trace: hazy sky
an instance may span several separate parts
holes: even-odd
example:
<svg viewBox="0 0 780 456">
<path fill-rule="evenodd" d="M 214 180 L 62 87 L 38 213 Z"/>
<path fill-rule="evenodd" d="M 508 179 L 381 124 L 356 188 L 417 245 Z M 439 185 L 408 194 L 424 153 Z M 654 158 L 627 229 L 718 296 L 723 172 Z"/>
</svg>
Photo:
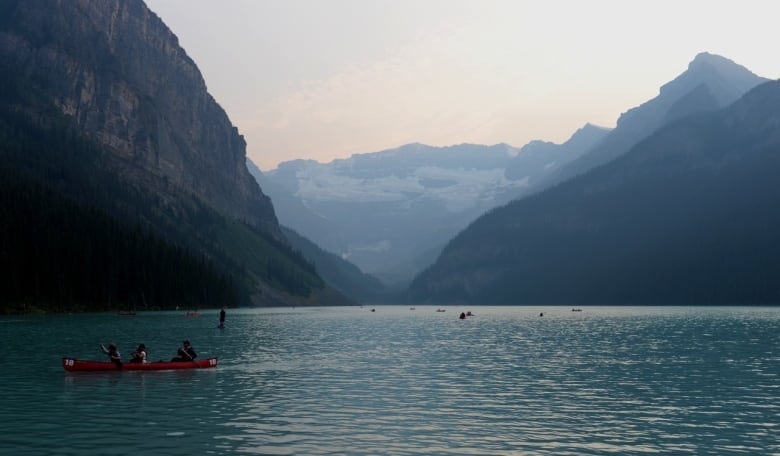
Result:
<svg viewBox="0 0 780 456">
<path fill-rule="evenodd" d="M 147 5 L 163 19 L 201 70 L 209 90 L 248 141 L 247 154 L 262 170 L 274 169 L 279 162 L 300 158 L 326 162 L 356 153 L 375 152 L 413 142 L 442 146 L 464 143 L 523 145 L 536 138 L 561 143 L 586 122 L 612 127 L 621 113 L 657 95 L 660 86 L 682 73 L 698 52 L 706 51 L 728 57 L 763 77 L 780 78 L 780 36 L 777 25 L 780 3 L 773 0 L 711 1 L 539 0 L 146 0 Z"/>
</svg>

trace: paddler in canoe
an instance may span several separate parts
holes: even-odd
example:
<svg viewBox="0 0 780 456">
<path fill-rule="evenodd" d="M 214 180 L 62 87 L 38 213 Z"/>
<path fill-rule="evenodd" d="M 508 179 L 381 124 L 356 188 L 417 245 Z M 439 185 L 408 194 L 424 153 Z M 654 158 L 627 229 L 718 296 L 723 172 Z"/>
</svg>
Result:
<svg viewBox="0 0 780 456">
<path fill-rule="evenodd" d="M 122 367 L 121 355 L 118 350 L 116 345 L 112 343 L 108 345 L 108 348 L 101 343 L 100 346 L 102 351 L 109 356 L 110 360 L 114 363 L 120 368 Z"/>
<path fill-rule="evenodd" d="M 135 352 L 132 353 L 132 358 L 129 363 L 147 363 L 147 357 L 146 348 L 145 344 L 141 343 L 138 347 Z"/>
<path fill-rule="evenodd" d="M 171 362 L 184 362 L 193 361 L 197 356 L 197 355 L 190 343 L 189 340 L 184 340 L 181 347 L 177 350 L 178 356 L 171 359 Z"/>
</svg>

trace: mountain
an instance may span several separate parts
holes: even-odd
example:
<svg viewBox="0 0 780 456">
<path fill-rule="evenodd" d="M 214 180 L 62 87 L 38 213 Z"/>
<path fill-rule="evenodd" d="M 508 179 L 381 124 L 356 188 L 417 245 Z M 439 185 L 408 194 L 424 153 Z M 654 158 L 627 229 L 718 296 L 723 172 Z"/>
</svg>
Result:
<svg viewBox="0 0 780 456">
<path fill-rule="evenodd" d="M 727 106 L 749 90 L 768 80 L 756 75 L 744 67 L 724 57 L 704 52 L 697 55 L 685 71 L 676 78 L 662 86 L 658 96 L 622 114 L 618 120 L 616 127 L 602 141 L 573 161 L 545 177 L 545 182 L 534 189 L 538 190 L 569 179 L 610 161 L 628 151 L 629 149 L 667 123 L 686 116 Z"/>
<path fill-rule="evenodd" d="M 314 264 L 318 272 L 326 283 L 357 303 L 395 303 L 399 302 L 391 292 L 377 279 L 364 273 L 356 266 L 337 255 L 322 249 L 312 242 L 289 228 L 283 226 L 282 229 L 294 248 L 300 251 L 308 260 Z"/>
<path fill-rule="evenodd" d="M 560 145 L 543 141 L 533 141 L 521 148 L 519 153 L 506 165 L 505 174 L 512 179 L 525 180 L 529 184 L 516 192 L 507 193 L 508 198 L 504 198 L 505 202 L 535 190 L 542 183 L 572 162 L 576 160 L 598 145 L 610 134 L 611 130 L 588 123 L 573 134 L 568 141 Z"/>
<path fill-rule="evenodd" d="M 258 183 L 271 198 L 278 218 L 286 226 L 305 227 L 307 233 L 318 233 L 318 244 L 326 246 L 337 245 L 343 238 L 337 226 L 333 222 L 309 209 L 300 198 L 296 197 L 292 191 L 273 179 L 269 179 L 248 157 L 246 161 L 248 170 Z"/>
<path fill-rule="evenodd" d="M 780 174 L 780 81 L 761 84 L 727 107 L 681 118 L 653 133 L 618 159 L 546 191 L 516 201 L 486 214 L 452 240 L 434 265 L 416 278 L 410 290 L 417 300 L 432 302 L 467 302 L 473 304 L 563 304 L 567 305 L 652 304 L 775 304 L 780 301 L 780 286 L 775 279 L 780 270 L 780 188 L 777 184 Z"/>
<path fill-rule="evenodd" d="M 246 168 L 246 142 L 207 89 L 199 70 L 164 23 L 139 0 L 20 1 L 0 0 L 0 150 L 5 174 L 18 177 L 14 184 L 15 194 L 69 208 L 64 213 L 83 215 L 96 223 L 107 223 L 123 233 L 140 233 L 138 239 L 154 253 L 154 245 L 165 246 L 199 264 L 233 291 L 235 304 L 276 305 L 339 301 L 336 293 L 326 287 L 310 263 L 292 249 L 280 228 L 273 206 Z M 69 301 L 87 300 L 89 308 L 123 305 L 159 307 L 183 305 L 222 306 L 190 284 L 189 303 L 169 302 L 152 290 L 149 270 L 139 279 L 139 286 L 120 295 L 110 290 L 85 299 L 64 275 L 49 277 L 69 290 L 62 292 L 48 286 L 42 297 L 23 287 L 29 275 L 52 270 L 41 255 L 11 282 L 16 302 L 35 300 L 49 306 L 66 294 Z M 131 276 L 111 269 L 123 267 L 107 261 L 104 280 Z M 47 213 L 30 213 L 26 223 L 53 223 Z M 134 259 L 141 267 L 150 267 L 157 253 Z M 80 225 L 84 217 L 68 215 L 69 224 Z M 90 265 L 70 265 L 63 256 L 61 267 L 85 268 Z M 29 243 L 54 241 L 36 238 L 33 230 Z M 179 283 L 199 282 L 195 275 Z M 97 255 L 86 261 L 106 261 Z M 11 264 L 23 258 L 4 258 Z M 31 205 L 45 209 L 46 203 Z"/>
<path fill-rule="evenodd" d="M 351 299 L 356 303 L 399 302 L 395 297 L 397 292 L 390 291 L 384 284 L 374 277 L 364 273 L 355 265 L 338 255 L 323 249 L 309 239 L 288 227 L 282 226 L 283 232 L 294 248 L 302 253 L 307 260 L 315 265 L 319 274 L 327 284 Z M 296 220 L 296 225 L 317 227 L 328 233 L 336 233 L 336 228 L 326 219 L 309 210 L 302 202 L 291 193 L 282 188 L 274 181 L 267 178 L 262 172 L 251 160 L 247 159 L 247 166 L 249 171 L 263 188 L 270 188 L 269 194 L 274 195 L 273 199 L 275 206 L 283 208 L 279 218 L 290 220 Z"/>
<path fill-rule="evenodd" d="M 250 164 L 250 169 L 274 202 L 280 221 L 327 250 L 338 254 L 389 285 L 406 285 L 411 278 L 433 261 L 446 241 L 485 211 L 510 200 L 519 192 L 541 180 L 541 176 L 572 160 L 608 133 L 606 129 L 587 124 L 562 145 L 537 141 L 519 149 L 503 144 L 488 146 L 468 144 L 446 147 L 433 147 L 420 144 L 411 144 L 395 149 L 357 155 L 323 164 L 310 160 L 296 160 L 280 164 L 277 169 L 262 173 Z"/>
<path fill-rule="evenodd" d="M 2 55 L 4 66 L 18 77 L 33 82 L 45 104 L 67 117 L 76 127 L 111 151 L 108 157 L 127 180 L 141 184 L 158 194 L 166 196 L 171 191 L 187 191 L 227 214 L 247 221 L 278 237 L 280 233 L 270 201 L 259 189 L 245 167 L 245 142 L 222 109 L 211 96 L 197 67 L 178 44 L 178 40 L 162 21 L 139 0 L 125 2 L 96 0 L 72 2 L 37 1 L 25 2 L 5 0 L 0 7 L 4 13 Z"/>
</svg>

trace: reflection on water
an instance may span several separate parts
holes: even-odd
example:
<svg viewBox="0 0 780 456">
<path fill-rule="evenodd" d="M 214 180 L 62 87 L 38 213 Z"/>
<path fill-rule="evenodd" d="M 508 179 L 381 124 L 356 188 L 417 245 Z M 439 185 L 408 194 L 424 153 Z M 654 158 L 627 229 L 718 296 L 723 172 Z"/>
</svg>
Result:
<svg viewBox="0 0 780 456">
<path fill-rule="evenodd" d="M 142 313 L 133 318 L 99 314 L 0 319 L 6 364 L 0 375 L 0 392 L 4 396 L 0 453 L 17 454 L 333 454 L 597 454 L 612 453 L 771 454 L 780 452 L 780 402 L 780 308 L 586 308 L 576 313 L 567 308 L 490 307 L 471 309 L 476 315 L 460 321 L 458 307 L 437 313 L 435 307 L 417 307 L 412 311 L 408 307 L 348 308 L 229 310 L 226 329 L 217 329 L 218 311 L 203 312 L 201 318 L 185 318 L 179 313 Z M 190 339 L 201 357 L 220 357 L 217 370 L 156 372 L 66 373 L 60 366 L 60 357 L 99 358 L 98 342 L 116 342 L 126 354 L 141 341 L 148 346 L 151 359 L 169 359 L 184 338 Z"/>
</svg>

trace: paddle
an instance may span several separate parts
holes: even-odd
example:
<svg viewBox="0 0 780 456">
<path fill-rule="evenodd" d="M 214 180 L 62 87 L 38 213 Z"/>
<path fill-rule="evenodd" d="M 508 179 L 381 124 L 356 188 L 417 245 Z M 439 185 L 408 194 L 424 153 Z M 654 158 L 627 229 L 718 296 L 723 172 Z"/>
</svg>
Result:
<svg viewBox="0 0 780 456">
<path fill-rule="evenodd" d="M 185 350 L 183 351 L 188 358 L 189 358 L 190 362 L 196 363 L 195 359 Z"/>
</svg>

